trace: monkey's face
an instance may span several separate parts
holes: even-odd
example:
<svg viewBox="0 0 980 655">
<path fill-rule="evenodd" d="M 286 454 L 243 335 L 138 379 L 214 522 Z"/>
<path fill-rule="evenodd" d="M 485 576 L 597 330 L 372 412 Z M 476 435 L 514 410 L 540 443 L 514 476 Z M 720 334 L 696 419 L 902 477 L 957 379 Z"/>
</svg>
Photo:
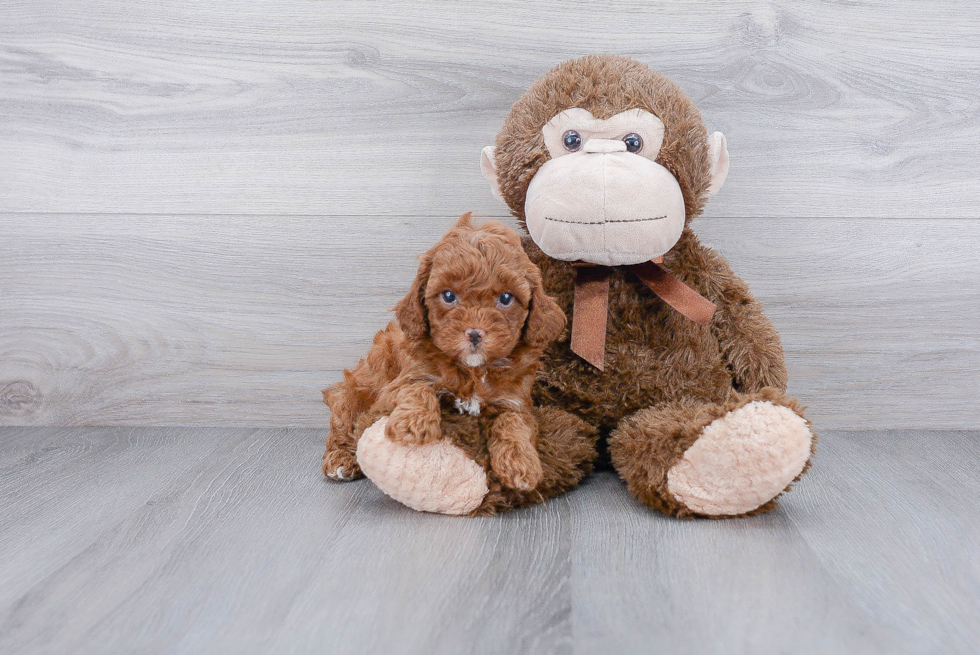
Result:
<svg viewBox="0 0 980 655">
<path fill-rule="evenodd" d="M 708 136 L 698 110 L 676 85 L 639 62 L 626 57 L 605 55 L 585 57 L 558 65 L 537 82 L 514 104 L 494 147 L 484 148 L 481 166 L 496 196 L 505 201 L 542 251 L 554 258 L 569 261 L 581 260 L 607 266 L 636 264 L 662 256 L 677 243 L 688 220 L 700 213 L 708 197 L 720 188 L 728 172 L 728 156 L 725 138 L 719 131 Z"/>
<path fill-rule="evenodd" d="M 579 260 L 610 266 L 640 263 L 664 254 L 678 241 L 685 223 L 685 205 L 681 187 L 670 171 L 657 162 L 664 136 L 664 125 L 658 117 L 641 109 L 632 109 L 605 120 L 596 119 L 586 109 L 574 108 L 559 113 L 544 126 L 542 132 L 550 159 L 540 167 L 528 186 L 524 211 L 527 227 L 533 239 L 546 254 L 557 259 L 572 261 Z"/>
</svg>

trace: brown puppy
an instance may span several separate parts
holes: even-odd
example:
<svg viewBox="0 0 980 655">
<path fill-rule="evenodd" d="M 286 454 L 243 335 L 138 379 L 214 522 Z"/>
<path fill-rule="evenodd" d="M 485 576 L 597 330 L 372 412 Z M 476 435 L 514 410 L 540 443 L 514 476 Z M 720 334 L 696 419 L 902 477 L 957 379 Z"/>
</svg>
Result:
<svg viewBox="0 0 980 655">
<path fill-rule="evenodd" d="M 504 486 L 524 490 L 534 489 L 543 475 L 536 447 L 538 428 L 532 411 L 531 394 L 542 351 L 565 329 L 565 315 L 543 291 L 540 272 L 523 251 L 519 236 L 505 225 L 492 221 L 475 228 L 467 212 L 437 244 L 422 256 L 418 274 L 409 293 L 395 306 L 396 319 L 375 336 L 373 347 L 353 371 L 344 370 L 344 380 L 322 392 L 332 414 L 323 459 L 324 474 L 337 480 L 362 476 L 356 460 L 356 446 L 367 417 L 387 415 L 386 435 L 401 444 L 427 444 L 440 438 L 441 409 L 491 417 L 488 442 L 491 467 Z"/>
</svg>

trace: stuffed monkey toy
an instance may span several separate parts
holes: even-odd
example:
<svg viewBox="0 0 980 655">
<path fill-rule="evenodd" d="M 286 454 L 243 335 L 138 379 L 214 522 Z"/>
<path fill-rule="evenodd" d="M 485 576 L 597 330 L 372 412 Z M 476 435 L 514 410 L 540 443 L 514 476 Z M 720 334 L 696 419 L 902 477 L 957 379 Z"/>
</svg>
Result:
<svg viewBox="0 0 980 655">
<path fill-rule="evenodd" d="M 404 475 L 406 470 L 426 471 L 422 485 L 454 495 L 456 513 L 484 513 L 529 504 L 573 487 L 589 471 L 597 450 L 589 446 L 596 432 L 629 492 L 647 506 L 674 516 L 737 517 L 768 511 L 782 492 L 807 469 L 815 438 L 798 402 L 786 394 L 787 374 L 779 336 L 759 304 L 721 256 L 700 243 L 689 225 L 726 179 L 729 161 L 724 135 L 708 133 L 694 104 L 675 84 L 632 58 L 602 55 L 567 61 L 544 74 L 513 106 L 493 147 L 484 148 L 481 167 L 495 193 L 528 232 L 523 248 L 542 271 L 544 287 L 570 319 L 563 335 L 546 351 L 533 395 L 542 419 L 538 441 L 545 477 L 540 488 L 528 493 L 504 492 L 484 484 L 456 484 L 461 469 L 481 481 L 493 479 L 480 454 L 477 421 L 468 416 L 445 422 L 439 471 L 425 465 L 427 454 L 402 448 L 397 454 L 398 467 L 387 466 L 395 447 L 376 424 L 366 428 L 356 455 L 363 471 L 395 499 L 409 482 L 417 495 L 421 478 Z"/>
</svg>

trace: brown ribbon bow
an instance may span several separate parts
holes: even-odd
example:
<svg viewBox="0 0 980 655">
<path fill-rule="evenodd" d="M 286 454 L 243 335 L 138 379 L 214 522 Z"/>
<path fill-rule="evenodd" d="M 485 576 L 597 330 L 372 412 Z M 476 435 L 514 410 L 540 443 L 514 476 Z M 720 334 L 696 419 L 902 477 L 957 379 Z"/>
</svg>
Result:
<svg viewBox="0 0 980 655">
<path fill-rule="evenodd" d="M 571 350 L 598 369 L 603 371 L 604 363 L 607 317 L 611 267 L 575 262 L 576 273 L 571 340 Z M 635 275 L 665 302 L 686 317 L 704 326 L 709 324 L 716 310 L 715 305 L 662 268 L 663 256 L 648 262 L 627 266 Z"/>
</svg>

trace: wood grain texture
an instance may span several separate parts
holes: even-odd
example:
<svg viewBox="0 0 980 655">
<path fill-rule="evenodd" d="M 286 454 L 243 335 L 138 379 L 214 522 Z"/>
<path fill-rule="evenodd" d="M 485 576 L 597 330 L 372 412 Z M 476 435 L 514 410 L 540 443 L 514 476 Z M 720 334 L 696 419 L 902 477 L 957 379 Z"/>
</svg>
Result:
<svg viewBox="0 0 980 655">
<path fill-rule="evenodd" d="M 980 568 L 974 555 L 980 526 L 980 487 L 974 466 L 959 463 L 980 456 L 980 432 L 832 432 L 822 436 L 812 470 L 772 513 L 744 521 L 677 521 L 645 510 L 612 475 L 598 476 L 577 492 L 573 505 L 573 580 L 577 647 L 583 652 L 754 653 L 971 653 L 980 648 L 980 633 L 975 618 L 980 610 Z"/>
<path fill-rule="evenodd" d="M 366 353 L 374 333 L 390 320 L 390 310 L 414 278 L 417 257 L 447 229 L 453 218 L 426 220 L 380 217 L 221 217 L 0 214 L 0 298 L 0 423 L 11 425 L 207 425 L 326 426 L 327 413 L 318 392 Z M 776 222 L 763 219 L 707 219 L 695 224 L 704 241 L 720 250 L 751 286 L 782 333 L 790 367 L 791 389 L 807 405 L 818 428 L 976 427 L 980 420 L 980 265 L 975 257 L 980 221 L 821 220 Z"/>
<path fill-rule="evenodd" d="M 593 51 L 633 55 L 671 76 L 696 100 L 710 127 L 727 133 L 733 168 L 724 192 L 708 206 L 709 216 L 980 218 L 980 178 L 976 175 L 975 154 L 980 148 L 980 17 L 972 0 L 932 2 L 927 12 L 915 1 L 841 3 L 741 0 L 697 3 L 527 2 L 332 2 L 233 0 L 223 3 L 15 0 L 5 2 L 0 30 L 0 211 L 438 216 L 475 208 L 487 215 L 502 212 L 477 171 L 480 148 L 491 142 L 509 107 L 530 83 L 556 62 Z"/>
<path fill-rule="evenodd" d="M 831 577 L 794 527 L 787 508 L 747 521 L 681 521 L 649 511 L 626 492 L 621 481 L 610 473 L 593 478 L 579 493 L 573 529 L 573 586 L 576 590 L 573 618 L 579 652 L 708 654 L 757 653 L 903 653 L 900 640 L 881 625 L 881 619 L 863 608 L 838 581 Z M 827 526 L 829 507 L 820 504 L 811 510 L 825 520 L 824 528 L 839 540 L 842 526 Z M 800 487 L 815 487 L 814 474 L 801 483 Z"/>
<path fill-rule="evenodd" d="M 632 499 L 612 472 L 595 473 L 582 488 L 547 504 L 493 518 L 466 519 L 414 513 L 382 495 L 370 482 L 331 483 L 318 470 L 322 434 L 315 430 L 142 428 L 119 429 L 1 428 L 0 433 L 0 591 L 0 652 L 11 655 L 151 653 L 594 653 L 975 653 L 980 647 L 980 570 L 973 552 L 980 533 L 980 489 L 972 463 L 980 456 L 980 432 L 834 432 L 824 433 L 813 469 L 772 514 L 733 521 L 679 520 L 656 514 Z"/>
<path fill-rule="evenodd" d="M 487 519 L 446 519 L 442 516 L 410 512 L 366 483 L 371 500 L 363 503 L 335 543 L 329 559 L 336 564 L 309 572 L 303 593 L 297 597 L 277 637 L 270 642 L 272 652 L 291 652 L 299 644 L 313 653 L 328 634 L 339 651 L 374 653 L 568 653 L 572 647 L 570 553 L 566 530 L 569 501 L 562 497 L 528 511 Z M 344 598 L 343 607 L 323 601 L 328 598 Z"/>
<path fill-rule="evenodd" d="M 784 510 L 825 569 L 846 589 L 863 612 L 881 617 L 880 623 L 890 634 L 901 635 L 905 648 L 912 652 L 937 653 L 978 651 L 980 642 L 980 559 L 976 555 L 980 537 L 980 477 L 976 464 L 980 448 L 978 432 L 953 432 L 931 433 L 928 438 L 905 431 L 886 433 L 855 432 L 838 435 L 822 448 L 817 463 L 822 471 L 815 484 L 803 484 Z M 846 539 L 837 530 L 828 530 L 826 517 L 831 512 L 837 521 L 851 525 Z"/>
<path fill-rule="evenodd" d="M 210 457 L 149 498 L 139 494 L 139 507 L 111 525 L 99 524 L 102 534 L 79 533 L 70 560 L 31 586 L 3 584 L 12 578 L 19 583 L 18 570 L 0 558 L 0 582 L 11 597 L 0 603 L 0 651 L 6 653 L 125 652 L 386 652 L 437 653 L 566 652 L 570 644 L 568 546 L 562 527 L 569 503 L 564 500 L 501 519 L 454 519 L 414 513 L 388 499 L 366 481 L 345 486 L 327 481 L 318 470 L 322 435 L 317 431 L 224 430 L 202 436 L 212 449 Z M 72 486 L 57 476 L 44 476 L 33 482 L 49 493 L 72 493 Z M 187 432 L 156 430 L 157 441 L 188 443 Z M 26 483 L 4 480 L 2 484 L 14 500 Z M 53 525 L 46 516 L 39 516 L 37 529 Z M 19 554 L 21 562 L 37 565 L 28 552 Z M 0 450 L 7 433 L 0 431 Z"/>
<path fill-rule="evenodd" d="M 3 553 L 0 592 L 0 607 L 6 607 L 27 590 L 52 575 L 83 551 L 85 547 L 180 477 L 183 472 L 200 464 L 219 445 L 214 430 L 175 430 L 165 432 L 140 428 L 88 429 L 39 428 L 3 430 L 0 443 L 0 549 Z"/>
</svg>

